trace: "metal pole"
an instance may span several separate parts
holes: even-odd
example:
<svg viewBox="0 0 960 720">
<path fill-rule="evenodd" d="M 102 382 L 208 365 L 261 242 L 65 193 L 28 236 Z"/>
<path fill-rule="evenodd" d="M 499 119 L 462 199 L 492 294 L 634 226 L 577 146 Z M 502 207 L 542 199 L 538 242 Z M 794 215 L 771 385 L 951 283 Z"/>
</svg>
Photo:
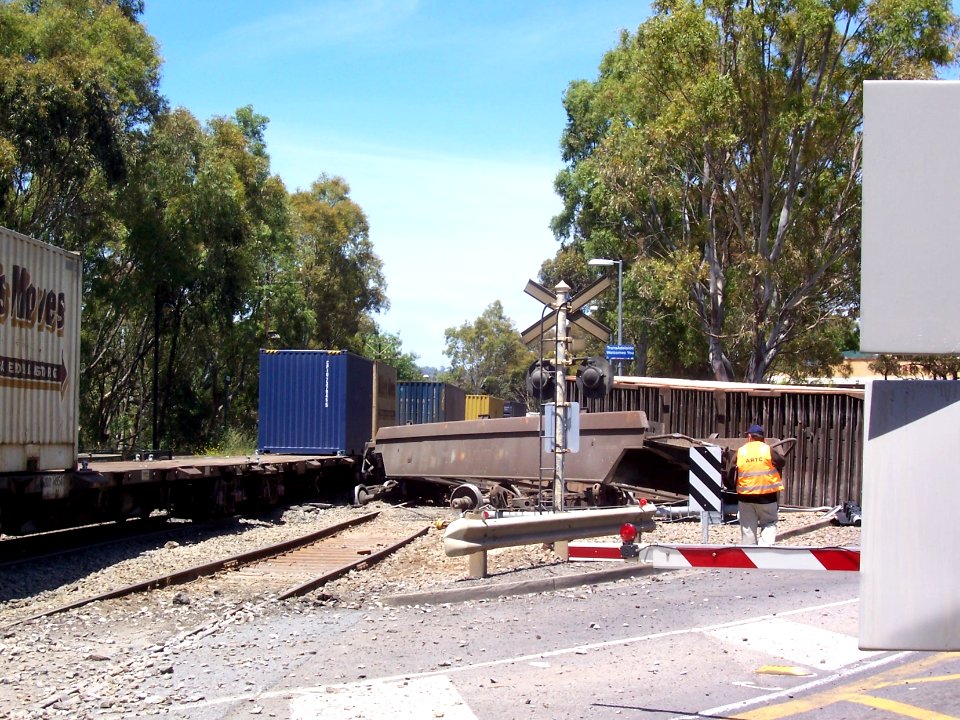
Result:
<svg viewBox="0 0 960 720">
<path fill-rule="evenodd" d="M 622 269 L 623 263 L 622 259 L 617 261 L 618 267 L 618 345 L 622 346 L 623 342 L 622 333 L 622 308 L 623 304 L 622 299 Z M 618 360 L 617 366 L 618 368 L 617 374 L 622 376 L 622 360 Z"/>
<path fill-rule="evenodd" d="M 154 336 L 152 384 L 152 443 L 154 451 L 159 449 L 158 430 L 158 387 L 159 365 L 160 358 L 159 351 L 160 319 L 161 306 L 159 288 L 155 293 L 154 318 Z"/>
<path fill-rule="evenodd" d="M 556 512 L 564 511 L 565 476 L 564 465 L 566 447 L 567 409 L 565 384 L 567 361 L 568 326 L 567 317 L 568 298 L 571 288 L 561 280 L 555 287 L 557 299 L 556 356 L 555 434 L 554 439 L 556 457 L 553 496 L 553 507 Z"/>
</svg>

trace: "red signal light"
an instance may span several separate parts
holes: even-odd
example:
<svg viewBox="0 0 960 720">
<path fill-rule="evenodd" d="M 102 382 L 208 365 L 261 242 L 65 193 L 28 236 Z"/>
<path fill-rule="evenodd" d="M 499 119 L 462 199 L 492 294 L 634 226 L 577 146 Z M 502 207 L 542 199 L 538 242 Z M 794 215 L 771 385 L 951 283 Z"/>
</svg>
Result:
<svg viewBox="0 0 960 720">
<path fill-rule="evenodd" d="M 636 526 L 630 523 L 624 523 L 620 529 L 620 537 L 624 543 L 633 543 L 636 539 L 638 534 Z"/>
</svg>

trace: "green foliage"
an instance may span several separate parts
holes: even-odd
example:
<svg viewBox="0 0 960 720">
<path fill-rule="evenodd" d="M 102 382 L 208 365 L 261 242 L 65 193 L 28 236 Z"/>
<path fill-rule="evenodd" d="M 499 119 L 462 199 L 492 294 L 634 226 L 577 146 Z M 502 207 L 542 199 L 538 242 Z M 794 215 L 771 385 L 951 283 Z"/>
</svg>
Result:
<svg viewBox="0 0 960 720">
<path fill-rule="evenodd" d="M 164 443 L 195 448 L 219 435 L 230 422 L 249 431 L 256 423 L 256 377 L 266 293 L 262 281 L 290 250 L 288 200 L 282 183 L 269 173 L 269 161 L 259 140 L 266 120 L 245 108 L 240 119 L 214 118 L 205 128 L 184 109 L 161 115 L 138 139 L 127 183 L 117 195 L 117 215 L 124 232 L 90 259 L 86 274 L 89 284 L 83 319 L 83 355 L 87 370 L 82 391 L 83 443 L 145 446 L 155 412 L 158 417 L 158 438 L 148 440 L 153 447 Z"/>
<path fill-rule="evenodd" d="M 254 454 L 257 444 L 255 435 L 244 433 L 235 429 L 228 429 L 216 443 L 202 451 L 204 455 L 222 456 L 226 457 L 235 456 L 248 456 Z"/>
<path fill-rule="evenodd" d="M 91 215 L 107 212 L 110 202 L 109 191 L 125 181 L 129 168 L 131 145 L 136 129 L 149 121 L 164 105 L 157 91 L 160 62 L 155 42 L 137 22 L 138 4 L 123 1 L 119 5 L 101 0 L 45 0 L 41 3 L 0 2 L 0 224 L 71 249 L 81 248 L 92 239 L 83 232 Z"/>
<path fill-rule="evenodd" d="M 471 394 L 487 394 L 507 400 L 524 400 L 525 372 L 535 357 L 522 344 L 517 330 L 512 321 L 504 315 L 504 310 L 500 301 L 495 301 L 472 323 L 465 323 L 458 328 L 448 328 L 445 332 L 446 347 L 444 353 L 451 363 L 449 370 L 440 374 L 439 380 L 459 386 Z"/>
<path fill-rule="evenodd" d="M 870 362 L 868 366 L 871 371 L 882 376 L 885 381 L 890 377 L 903 377 L 903 364 L 900 358 L 897 356 L 886 354 L 880 354 L 874 361 Z"/>
<path fill-rule="evenodd" d="M 872 371 L 881 375 L 886 379 L 891 376 L 899 378 L 922 378 L 938 380 L 960 380 L 960 356 L 938 355 L 914 356 L 906 356 L 882 354 L 868 366 Z"/>
<path fill-rule="evenodd" d="M 304 298 L 313 315 L 314 326 L 308 336 L 299 339 L 304 346 L 325 349 L 352 349 L 361 352 L 363 348 L 354 346 L 354 339 L 362 331 L 367 314 L 388 308 L 381 260 L 373 251 L 367 219 L 361 208 L 349 198 L 349 185 L 341 178 L 322 175 L 308 190 L 295 193 L 291 198 L 293 213 L 292 231 L 296 247 L 296 275 L 302 286 Z"/>
<path fill-rule="evenodd" d="M 561 144 L 566 165 L 555 181 L 565 207 L 552 223 L 556 236 L 585 255 L 627 259 L 638 293 L 624 309 L 643 315 L 636 340 L 649 345 L 651 366 L 706 373 L 715 378 L 760 381 L 776 366 L 786 369 L 827 362 L 838 321 L 856 314 L 858 301 L 863 80 L 879 78 L 927 78 L 950 60 L 957 24 L 946 0 L 883 0 L 842 4 L 787 0 L 759 6 L 753 3 L 688 0 L 662 0 L 653 16 L 603 58 L 596 82 L 572 82 L 563 101 L 569 119 Z M 701 339 L 698 343 L 682 342 L 675 332 L 693 322 Z"/>
<path fill-rule="evenodd" d="M 820 332 L 799 335 L 787 345 L 777 365 L 778 371 L 789 378 L 791 382 L 808 382 L 812 378 L 833 378 L 838 368 L 843 366 L 843 350 L 847 344 L 855 326 L 851 317 L 833 316 L 823 323 Z"/>
<path fill-rule="evenodd" d="M 372 331 L 361 333 L 360 343 L 362 347 L 362 355 L 373 360 L 384 362 L 397 370 L 397 380 L 402 381 L 417 381 L 422 380 L 422 372 L 417 364 L 418 356 L 413 353 L 404 353 L 402 349 L 402 342 L 399 334 L 384 333 L 375 327 Z"/>
<path fill-rule="evenodd" d="M 596 277 L 593 268 L 587 266 L 587 260 L 584 248 L 579 245 L 561 248 L 554 257 L 543 262 L 539 275 L 539 281 L 543 286 L 552 291 L 559 282 L 564 281 L 571 289 L 571 294 L 575 295 L 592 282 Z"/>
</svg>

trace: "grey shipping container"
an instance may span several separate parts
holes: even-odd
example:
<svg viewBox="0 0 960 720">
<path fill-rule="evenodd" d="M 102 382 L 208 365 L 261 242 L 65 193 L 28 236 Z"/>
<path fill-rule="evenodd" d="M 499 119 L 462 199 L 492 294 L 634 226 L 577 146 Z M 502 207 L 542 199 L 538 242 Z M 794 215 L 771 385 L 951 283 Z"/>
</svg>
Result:
<svg viewBox="0 0 960 720">
<path fill-rule="evenodd" d="M 517 401 L 508 401 L 504 403 L 503 416 L 506 417 L 522 417 L 526 415 L 527 411 L 527 407 L 525 403 Z"/>
<path fill-rule="evenodd" d="M 404 381 L 398 383 L 397 390 L 398 407 L 397 420 L 399 425 L 437 422 L 460 421 L 465 420 L 466 402 L 466 392 L 460 388 L 446 383 L 421 381 Z"/>
<path fill-rule="evenodd" d="M 346 352 L 302 350 L 261 350 L 260 357 L 258 447 L 263 452 L 327 455 L 362 455 L 365 445 L 372 437 L 374 410 L 373 361 Z"/>
<path fill-rule="evenodd" d="M 0 473 L 74 469 L 77 455 L 80 348 L 81 267 L 79 255 L 0 227 Z"/>
</svg>

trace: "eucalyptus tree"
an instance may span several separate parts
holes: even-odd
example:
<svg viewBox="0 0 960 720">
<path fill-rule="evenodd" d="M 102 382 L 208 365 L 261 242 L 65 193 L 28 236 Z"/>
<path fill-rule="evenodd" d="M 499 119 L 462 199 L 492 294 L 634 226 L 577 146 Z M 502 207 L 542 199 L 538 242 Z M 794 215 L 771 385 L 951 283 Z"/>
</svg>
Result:
<svg viewBox="0 0 960 720">
<path fill-rule="evenodd" d="M 45 0 L 0 2 L 0 224 L 71 249 L 84 250 L 85 258 L 96 254 L 103 237 L 112 238 L 117 230 L 108 215 L 113 191 L 123 183 L 129 172 L 131 147 L 138 129 L 149 123 L 164 104 L 158 92 L 160 60 L 155 42 L 138 21 L 143 4 L 132 0 Z"/>
<path fill-rule="evenodd" d="M 759 4 L 742 0 L 660 0 L 653 16 L 633 33 L 623 32 L 619 45 L 604 56 L 597 80 L 572 82 L 563 100 L 569 120 L 561 141 L 566 166 L 555 182 L 565 208 L 552 222 L 558 238 L 583 247 L 586 255 L 623 258 L 634 282 L 647 284 L 668 315 L 696 323 L 706 351 L 703 365 L 715 379 L 761 381 L 776 363 L 798 365 L 817 358 L 825 365 L 837 359 L 823 337 L 844 335 L 858 307 L 863 80 L 929 78 L 951 61 L 957 23 L 948 0 L 871 1 L 775 0 Z"/>
<path fill-rule="evenodd" d="M 280 179 L 270 174 L 261 134 L 267 120 L 245 107 L 233 119 L 218 117 L 203 125 L 183 108 L 161 116 L 143 135 L 126 185 L 118 200 L 118 215 L 125 230 L 123 240 L 101 257 L 84 318 L 84 339 L 89 381 L 98 385 L 83 402 L 91 444 L 173 445 L 197 449 L 217 441 L 231 423 L 249 431 L 255 425 L 258 348 L 262 345 L 263 279 L 290 251 L 288 196 Z"/>
<path fill-rule="evenodd" d="M 397 380 L 402 381 L 417 381 L 422 379 L 422 374 L 417 362 L 419 358 L 417 354 L 403 351 L 402 340 L 399 333 L 388 333 L 381 330 L 371 322 L 372 329 L 360 333 L 359 342 L 359 351 L 364 357 L 383 362 L 393 367 L 397 372 Z"/>
<path fill-rule="evenodd" d="M 445 346 L 444 355 L 450 359 L 450 368 L 439 376 L 442 380 L 457 385 L 472 394 L 487 394 L 509 400 L 524 400 L 525 372 L 534 358 L 533 353 L 523 346 L 516 327 L 505 314 L 502 303 L 498 300 L 487 307 L 479 317 L 456 328 L 445 329 Z"/>
<path fill-rule="evenodd" d="M 307 190 L 294 193 L 291 199 L 295 268 L 290 277 L 299 283 L 314 324 L 299 341 L 305 347 L 328 349 L 350 349 L 362 351 L 358 344 L 358 335 L 365 327 L 370 314 L 388 307 L 381 259 L 374 252 L 368 221 L 361 207 L 351 199 L 349 185 L 341 178 L 322 175 Z"/>
</svg>

